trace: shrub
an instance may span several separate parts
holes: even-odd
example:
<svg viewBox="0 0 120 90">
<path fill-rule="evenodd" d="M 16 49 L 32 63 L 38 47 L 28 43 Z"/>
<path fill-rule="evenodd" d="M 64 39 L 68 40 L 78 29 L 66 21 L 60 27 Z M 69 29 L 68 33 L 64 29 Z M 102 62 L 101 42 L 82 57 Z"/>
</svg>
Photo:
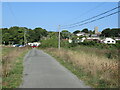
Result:
<svg viewBox="0 0 120 90">
<path fill-rule="evenodd" d="M 68 41 L 62 40 L 61 41 L 61 47 L 70 48 L 71 47 Z"/>
<path fill-rule="evenodd" d="M 91 46 L 95 46 L 96 44 L 96 42 L 94 41 L 85 41 L 78 44 L 80 45 Z"/>
<path fill-rule="evenodd" d="M 120 44 L 120 40 L 117 41 L 115 42 Z"/>
<path fill-rule="evenodd" d="M 56 37 L 52 37 L 52 38 L 46 40 L 42 40 L 41 43 L 42 44 L 38 47 L 44 48 L 51 47 L 57 48 L 58 44 L 58 41 Z"/>
<path fill-rule="evenodd" d="M 117 42 L 115 45 L 116 48 L 119 49 L 120 49 L 120 43 Z"/>
<path fill-rule="evenodd" d="M 51 38 L 46 40 L 42 40 L 41 43 L 42 44 L 38 47 L 45 48 L 51 48 L 52 47 L 57 48 L 58 46 L 58 38 L 56 37 Z M 69 42 L 65 40 L 61 40 L 60 42 L 60 46 L 63 47 L 70 47 L 70 46 Z"/>
</svg>

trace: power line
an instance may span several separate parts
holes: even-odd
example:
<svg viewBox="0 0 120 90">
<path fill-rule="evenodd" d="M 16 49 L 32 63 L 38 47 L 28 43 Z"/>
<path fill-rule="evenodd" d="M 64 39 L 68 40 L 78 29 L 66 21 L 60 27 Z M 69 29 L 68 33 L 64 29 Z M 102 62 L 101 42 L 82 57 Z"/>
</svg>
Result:
<svg viewBox="0 0 120 90">
<path fill-rule="evenodd" d="M 104 18 L 111 16 L 120 12 L 120 11 L 119 11 L 112 13 L 108 15 L 101 17 L 97 19 L 95 19 L 93 20 L 82 24 L 69 27 L 67 28 L 71 28 L 81 26 L 86 24 L 91 23 Z M 63 29 L 63 28 L 62 27 L 62 29 Z"/>
<path fill-rule="evenodd" d="M 120 6 L 119 6 L 117 7 L 116 7 L 112 9 L 107 11 L 100 14 L 87 19 L 79 22 L 74 23 L 69 25 L 61 26 L 62 27 L 69 26 L 77 24 L 82 23 L 84 22 L 92 19 L 100 16 L 112 11 L 118 8 L 120 8 Z"/>
<path fill-rule="evenodd" d="M 96 7 L 89 9 L 91 10 L 86 11 L 79 15 L 79 17 L 74 18 L 68 21 L 71 21 L 75 19 L 81 18 L 82 16 L 86 15 L 90 12 L 98 8 L 99 8 L 105 4 L 105 2 L 104 2 L 100 4 L 95 6 Z"/>
</svg>

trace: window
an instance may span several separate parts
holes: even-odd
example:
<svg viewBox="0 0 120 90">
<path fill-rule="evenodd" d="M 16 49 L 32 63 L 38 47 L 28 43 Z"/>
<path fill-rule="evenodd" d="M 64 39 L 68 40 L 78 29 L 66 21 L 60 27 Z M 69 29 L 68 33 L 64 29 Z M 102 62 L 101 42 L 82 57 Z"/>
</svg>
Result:
<svg viewBox="0 0 120 90">
<path fill-rule="evenodd" d="M 111 41 L 106 41 L 109 42 Z"/>
</svg>

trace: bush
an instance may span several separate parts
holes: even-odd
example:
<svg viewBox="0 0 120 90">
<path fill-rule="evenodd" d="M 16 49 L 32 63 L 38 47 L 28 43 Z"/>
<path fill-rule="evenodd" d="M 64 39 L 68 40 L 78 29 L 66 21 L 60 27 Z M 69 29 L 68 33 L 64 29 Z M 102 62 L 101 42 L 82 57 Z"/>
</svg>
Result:
<svg viewBox="0 0 120 90">
<path fill-rule="evenodd" d="M 120 43 L 116 43 L 115 46 L 117 49 L 120 49 Z"/>
<path fill-rule="evenodd" d="M 38 47 L 45 48 L 53 48 L 51 47 L 56 48 L 58 47 L 58 38 L 56 37 L 54 37 L 46 40 L 42 40 L 41 43 L 42 44 Z M 62 40 L 60 42 L 60 46 L 63 47 L 68 48 L 66 47 L 70 47 L 70 45 L 68 41 Z"/>
<path fill-rule="evenodd" d="M 96 44 L 96 42 L 94 41 L 85 41 L 78 44 L 80 45 L 91 46 L 95 46 Z"/>
<path fill-rule="evenodd" d="M 71 47 L 68 41 L 62 40 L 61 41 L 61 47 L 70 48 Z"/>
<path fill-rule="evenodd" d="M 115 42 L 119 44 L 120 44 L 120 40 L 119 40 L 117 41 Z"/>
<path fill-rule="evenodd" d="M 45 48 L 49 47 L 47 48 L 52 47 L 57 48 L 58 46 L 58 39 L 55 37 L 45 40 L 42 40 L 41 43 L 42 44 L 38 47 Z"/>
</svg>

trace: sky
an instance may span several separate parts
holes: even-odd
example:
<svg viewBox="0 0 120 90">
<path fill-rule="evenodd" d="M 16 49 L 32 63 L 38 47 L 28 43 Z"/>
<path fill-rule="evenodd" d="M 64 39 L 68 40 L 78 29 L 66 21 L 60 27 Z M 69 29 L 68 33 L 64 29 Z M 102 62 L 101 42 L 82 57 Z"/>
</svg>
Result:
<svg viewBox="0 0 120 90">
<path fill-rule="evenodd" d="M 2 2 L 2 28 L 8 28 L 14 26 L 25 27 L 33 29 L 37 27 L 40 27 L 49 31 L 58 31 L 58 25 L 67 25 L 82 21 L 83 20 L 87 19 L 102 13 L 106 11 L 110 10 L 118 6 L 118 3 L 116 2 Z M 81 30 L 85 28 L 87 28 L 90 30 L 94 30 L 95 25 L 96 26 L 100 29 L 98 30 L 101 31 L 106 28 L 118 28 L 118 14 L 117 14 L 110 16 L 92 23 L 77 27 L 71 28 L 62 28 L 59 30 L 64 30 L 62 29 L 68 30 L 71 32 L 75 31 L 76 30 Z M 119 11 L 117 9 L 113 11 L 102 16 L 104 16 L 110 14 L 114 12 Z M 100 17 L 102 17 L 101 15 Z"/>
<path fill-rule="evenodd" d="M 119 2 L 119 0 L 0 0 L 3 2 Z"/>
</svg>

